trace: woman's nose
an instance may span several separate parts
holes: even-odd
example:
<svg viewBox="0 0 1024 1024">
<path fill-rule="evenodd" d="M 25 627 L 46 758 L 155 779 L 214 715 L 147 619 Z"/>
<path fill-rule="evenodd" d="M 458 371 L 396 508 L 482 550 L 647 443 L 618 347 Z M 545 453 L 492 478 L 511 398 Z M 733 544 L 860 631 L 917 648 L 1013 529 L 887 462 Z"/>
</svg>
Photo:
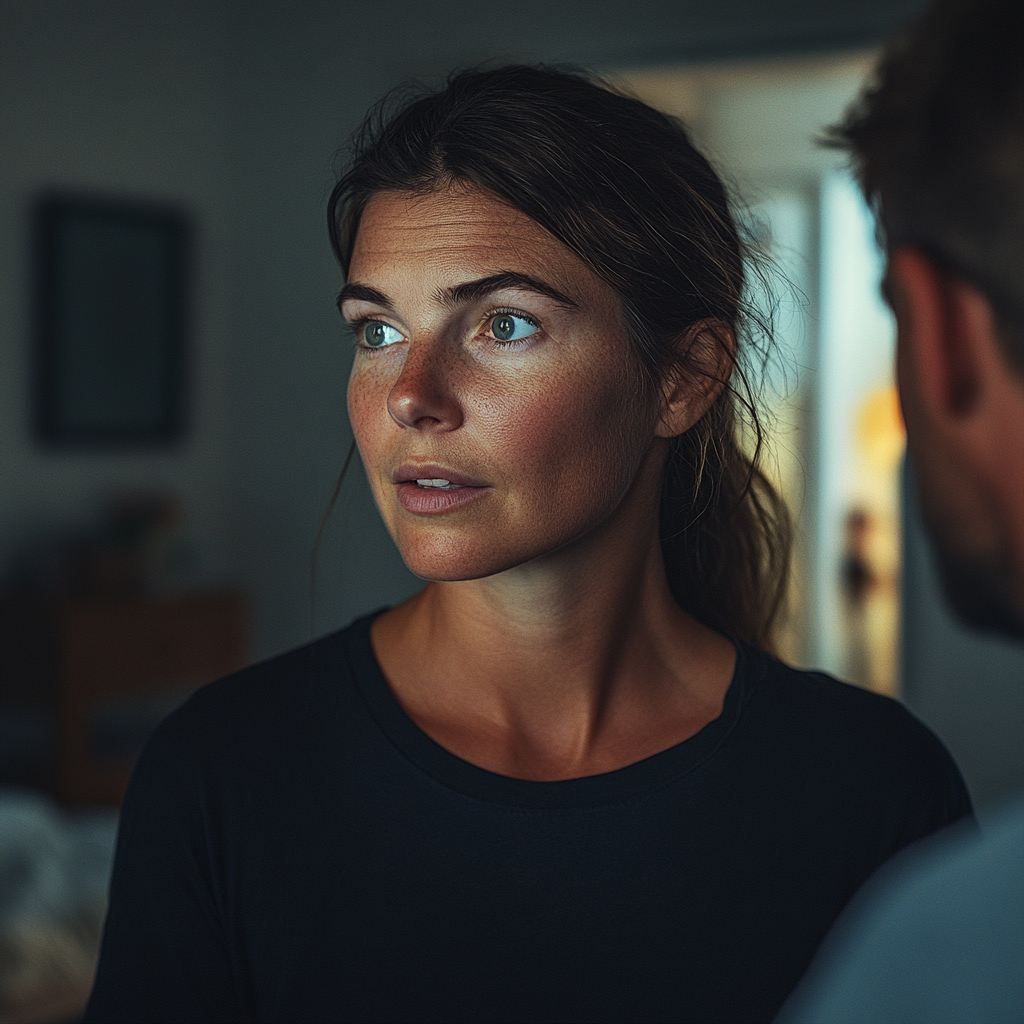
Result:
<svg viewBox="0 0 1024 1024">
<path fill-rule="evenodd" d="M 387 403 L 389 413 L 395 422 L 406 428 L 436 432 L 442 432 L 457 429 L 463 422 L 462 408 L 455 389 L 455 355 L 448 350 L 441 339 L 424 338 L 410 340 L 403 367 L 388 396 Z"/>
</svg>

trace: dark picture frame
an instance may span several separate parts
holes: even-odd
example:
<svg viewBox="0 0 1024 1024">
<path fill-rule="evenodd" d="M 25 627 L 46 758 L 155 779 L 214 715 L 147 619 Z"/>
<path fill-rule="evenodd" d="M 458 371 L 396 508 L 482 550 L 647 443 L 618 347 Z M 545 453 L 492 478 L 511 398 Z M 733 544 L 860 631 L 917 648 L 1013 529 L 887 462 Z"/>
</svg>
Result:
<svg viewBox="0 0 1024 1024">
<path fill-rule="evenodd" d="M 47 446 L 103 449 L 170 445 L 181 437 L 185 427 L 185 360 L 191 224 L 183 211 L 170 206 L 52 193 L 38 197 L 34 211 L 36 265 L 35 298 L 36 325 L 34 426 L 37 439 Z"/>
</svg>

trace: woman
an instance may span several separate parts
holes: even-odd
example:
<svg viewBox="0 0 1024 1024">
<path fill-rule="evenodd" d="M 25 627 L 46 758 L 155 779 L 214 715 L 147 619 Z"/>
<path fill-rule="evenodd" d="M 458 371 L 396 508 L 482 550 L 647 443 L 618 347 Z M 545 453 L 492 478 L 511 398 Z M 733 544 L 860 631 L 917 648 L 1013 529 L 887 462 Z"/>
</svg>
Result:
<svg viewBox="0 0 1024 1024">
<path fill-rule="evenodd" d="M 348 412 L 379 510 L 409 567 L 430 583 L 415 597 L 318 642 L 205 688 L 159 729 L 138 765 L 125 806 L 101 962 L 87 1019 L 490 1021 L 759 1021 L 771 1019 L 840 910 L 864 879 L 898 849 L 971 811 L 962 778 L 939 742 L 895 702 L 783 665 L 765 653 L 784 581 L 788 535 L 782 504 L 739 443 L 737 412 L 744 270 L 740 242 L 720 181 L 677 123 L 578 74 L 517 66 L 454 75 L 446 89 L 369 120 L 330 202 L 331 237 L 346 279 L 338 303 L 356 338 Z"/>
</svg>

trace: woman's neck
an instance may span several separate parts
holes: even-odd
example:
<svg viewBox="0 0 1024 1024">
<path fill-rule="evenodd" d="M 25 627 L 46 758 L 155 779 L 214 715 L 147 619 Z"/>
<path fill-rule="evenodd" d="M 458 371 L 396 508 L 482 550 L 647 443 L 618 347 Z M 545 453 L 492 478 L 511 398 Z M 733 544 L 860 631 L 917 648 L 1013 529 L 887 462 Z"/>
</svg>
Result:
<svg viewBox="0 0 1024 1024">
<path fill-rule="evenodd" d="M 735 661 L 733 644 L 686 614 L 673 600 L 665 575 L 658 536 L 657 503 L 648 488 L 638 487 L 609 521 L 576 542 L 545 557 L 485 579 L 429 584 L 421 593 L 375 620 L 371 633 L 375 653 L 394 694 L 412 719 L 429 735 L 459 757 L 500 774 L 545 781 L 611 771 L 687 739 L 719 714 Z"/>
</svg>

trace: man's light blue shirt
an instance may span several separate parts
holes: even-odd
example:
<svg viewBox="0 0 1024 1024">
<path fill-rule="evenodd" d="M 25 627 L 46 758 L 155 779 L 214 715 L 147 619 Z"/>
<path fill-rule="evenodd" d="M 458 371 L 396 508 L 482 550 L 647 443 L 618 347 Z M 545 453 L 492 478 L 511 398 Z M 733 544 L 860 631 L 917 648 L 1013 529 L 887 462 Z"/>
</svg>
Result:
<svg viewBox="0 0 1024 1024">
<path fill-rule="evenodd" d="M 802 983 L 777 1017 L 779 1024 L 1024 1024 L 1024 802 L 1018 802 L 985 830 L 984 837 L 962 832 L 928 841 L 865 887 L 826 940 Z"/>
</svg>

